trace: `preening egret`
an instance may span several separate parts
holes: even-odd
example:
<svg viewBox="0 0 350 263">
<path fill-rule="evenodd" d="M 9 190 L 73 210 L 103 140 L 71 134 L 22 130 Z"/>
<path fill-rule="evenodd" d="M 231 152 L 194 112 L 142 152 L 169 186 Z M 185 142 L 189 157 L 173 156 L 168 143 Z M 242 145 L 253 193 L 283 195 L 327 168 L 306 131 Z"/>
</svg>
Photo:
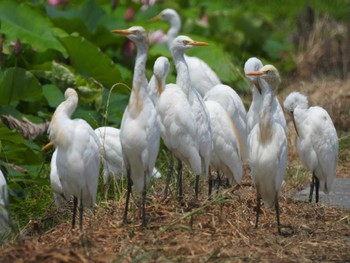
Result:
<svg viewBox="0 0 350 263">
<path fill-rule="evenodd" d="M 202 60 L 196 57 L 186 56 L 185 54 L 185 59 L 187 64 L 190 76 L 190 81 L 192 88 L 196 89 L 201 96 L 204 97 L 205 93 L 217 84 L 222 84 L 216 73 Z M 168 41 L 168 45 L 170 49 L 172 41 L 178 36 L 181 28 L 181 21 L 179 16 L 177 12 L 172 9 L 168 8 L 163 10 L 160 14 L 150 20 L 150 21 L 155 22 L 160 20 L 170 22 L 170 28 L 167 33 Z"/>
<path fill-rule="evenodd" d="M 312 173 L 312 181 L 310 187 L 309 201 L 311 202 L 314 188 L 316 188 L 316 204 L 319 200 L 319 188 L 327 194 L 332 188 L 332 184 L 336 173 L 336 169 L 338 152 L 338 139 L 336 130 L 330 117 L 326 110 L 318 106 L 309 107 L 307 97 L 298 92 L 292 92 L 285 98 L 284 105 L 285 110 L 291 114 L 294 126 L 298 137 L 297 142 L 297 151 L 302 162 Z"/>
<path fill-rule="evenodd" d="M 1 170 L 0 171 L 0 238 L 5 238 L 7 235 L 9 231 L 9 217 L 8 213 L 7 208 L 9 202 L 8 195 L 7 183 L 5 178 Z"/>
<path fill-rule="evenodd" d="M 214 101 L 219 103 L 225 110 L 230 117 L 234 124 L 238 132 L 236 139 L 239 143 L 240 153 L 242 160 L 246 160 L 248 156 L 247 145 L 247 129 L 246 122 L 247 114 L 243 103 L 241 99 L 237 93 L 230 87 L 226 85 L 220 84 L 215 86 L 206 93 L 204 99 L 206 101 Z"/>
<path fill-rule="evenodd" d="M 205 101 L 210 117 L 212 134 L 213 146 L 211 157 L 211 165 L 217 170 L 223 171 L 229 180 L 230 184 L 234 181 L 238 184 L 240 184 L 243 173 L 242 164 L 240 153 L 239 133 L 234 123 L 229 115 L 225 110 L 217 101 Z M 209 176 L 209 197 L 211 194 L 211 188 L 212 184 L 210 174 Z"/>
<path fill-rule="evenodd" d="M 123 220 L 126 224 L 127 218 L 128 205 L 131 191 L 132 183 L 134 184 L 137 192 L 142 195 L 142 227 L 146 226 L 145 206 L 147 189 L 156 160 L 158 154 L 160 139 L 160 131 L 157 119 L 157 114 L 153 103 L 148 94 L 147 87 L 147 80 L 145 74 L 145 67 L 147 58 L 148 46 L 147 32 L 141 27 L 135 26 L 125 30 L 114 30 L 113 32 L 125 35 L 136 44 L 137 49 L 137 53 L 134 70 L 132 89 L 128 104 L 123 116 L 120 132 L 120 139 L 122 147 L 124 163 L 126 167 L 128 182 L 127 196 Z"/>
<path fill-rule="evenodd" d="M 254 127 L 248 137 L 249 151 L 249 163 L 251 170 L 251 175 L 257 191 L 257 205 L 256 228 L 258 225 L 260 206 L 260 198 L 263 199 L 265 206 L 269 208 L 275 206 L 276 212 L 278 231 L 280 233 L 279 205 L 278 200 L 279 191 L 285 174 L 287 162 L 287 141 L 286 134 L 282 126 L 276 120 L 273 116 L 273 105 L 275 100 L 272 86 L 276 85 L 280 82 L 278 72 L 276 68 L 270 65 L 266 65 L 258 71 L 248 72 L 245 75 L 252 76 L 259 76 L 259 81 L 262 99 L 258 122 Z"/>
<path fill-rule="evenodd" d="M 263 99 L 261 92 L 261 88 L 259 82 L 261 78 L 254 76 L 247 76 L 250 81 L 251 81 L 253 85 L 252 90 L 253 98 L 247 114 L 247 129 L 248 135 L 256 124 L 258 123 L 259 118 L 259 114 Z M 276 96 L 275 95 L 272 104 L 272 111 L 273 117 L 283 128 L 286 133 L 286 123 L 282 108 Z M 244 68 L 244 72 L 246 73 L 260 70 L 263 66 L 262 62 L 258 58 L 252 57 L 245 62 Z M 271 89 L 275 92 L 278 86 L 271 82 Z"/>
<path fill-rule="evenodd" d="M 153 71 L 153 75 L 150 80 L 148 86 L 148 92 L 151 99 L 155 107 L 157 103 L 160 95 L 165 87 L 166 78 L 168 74 L 170 65 L 168 58 L 161 56 L 156 59 L 156 60 L 154 64 Z"/>
<path fill-rule="evenodd" d="M 51 160 L 50 169 L 50 182 L 53 193 L 54 200 L 57 207 L 61 206 L 64 202 L 65 198 L 62 186 L 59 175 L 57 169 L 56 163 L 57 155 L 57 148 L 53 153 Z"/>
<path fill-rule="evenodd" d="M 184 56 L 184 52 L 189 49 L 196 46 L 204 46 L 209 45 L 205 42 L 194 41 L 190 38 L 186 36 L 178 36 L 173 41 L 170 48 L 177 72 L 176 85 L 182 88 L 183 91 L 186 95 L 195 117 L 195 122 L 199 144 L 199 152 L 201 159 L 201 175 L 207 177 L 208 173 L 212 148 L 212 138 L 209 114 L 202 98 L 196 90 L 191 87 L 189 71 Z M 198 193 L 199 173 L 196 176 L 196 186 L 195 188 L 196 198 L 198 197 Z"/>
<path fill-rule="evenodd" d="M 96 134 L 99 139 L 101 146 L 101 154 L 103 166 L 103 180 L 105 185 L 108 182 L 109 176 L 112 175 L 118 180 L 122 178 L 123 174 L 126 174 L 126 171 L 123 159 L 122 149 L 120 141 L 120 129 L 112 127 L 104 126 L 98 128 L 94 130 Z M 157 178 L 161 176 L 161 175 L 155 167 L 152 173 L 152 176 Z"/>
<path fill-rule="evenodd" d="M 83 207 L 94 207 L 96 199 L 97 186 L 100 166 L 100 159 L 99 150 L 100 146 L 98 138 L 89 124 L 85 121 L 81 119 L 70 119 L 77 106 L 78 100 L 78 95 L 74 89 L 68 88 L 65 92 L 65 100 L 57 108 L 52 118 L 49 128 L 49 137 L 55 144 L 57 148 L 57 152 L 56 165 L 65 197 L 73 195 L 74 199 L 73 212 L 72 229 L 75 225 L 75 218 L 77 205 L 79 200 L 80 229 L 82 229 Z"/>
</svg>

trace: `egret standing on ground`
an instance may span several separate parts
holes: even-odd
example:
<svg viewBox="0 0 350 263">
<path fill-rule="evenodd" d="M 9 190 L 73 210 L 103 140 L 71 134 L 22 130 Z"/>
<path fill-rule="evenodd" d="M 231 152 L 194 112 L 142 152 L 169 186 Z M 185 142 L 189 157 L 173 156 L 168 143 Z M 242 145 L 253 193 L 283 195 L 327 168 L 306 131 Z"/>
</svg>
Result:
<svg viewBox="0 0 350 263">
<path fill-rule="evenodd" d="M 207 46 L 209 43 L 193 41 L 190 37 L 184 36 L 178 36 L 173 41 L 170 48 L 177 72 L 176 84 L 180 87 L 186 95 L 195 117 L 195 122 L 199 144 L 199 152 L 201 159 L 201 175 L 206 177 L 208 177 L 209 167 L 212 149 L 212 138 L 209 114 L 202 97 L 199 94 L 196 89 L 193 88 L 190 83 L 190 77 L 188 68 L 184 56 L 185 51 L 196 46 Z M 196 175 L 195 195 L 198 199 L 199 187 L 199 175 Z"/>
<path fill-rule="evenodd" d="M 77 205 L 79 201 L 80 229 L 82 229 L 83 211 L 83 207 L 91 208 L 95 206 L 98 179 L 100 166 L 100 159 L 99 150 L 100 146 L 98 138 L 89 124 L 85 121 L 81 119 L 70 119 L 77 106 L 78 100 L 78 95 L 74 89 L 68 88 L 65 92 L 65 101 L 58 106 L 52 118 L 49 128 L 49 138 L 53 141 L 57 148 L 57 156 L 56 161 L 57 171 L 61 181 L 64 194 L 67 197 L 73 194 L 74 200 L 73 210 L 72 229 L 75 225 L 75 218 Z"/>
<path fill-rule="evenodd" d="M 328 112 L 319 106 L 309 107 L 307 97 L 298 92 L 292 92 L 285 98 L 284 105 L 285 110 L 291 114 L 294 126 L 298 137 L 297 142 L 297 151 L 302 162 L 312 173 L 312 181 L 310 187 L 309 201 L 312 201 L 314 186 L 316 189 L 316 204 L 319 200 L 319 188 L 327 194 L 332 188 L 333 180 L 336 174 L 336 170 L 338 151 L 338 139 L 336 130 Z"/>
<path fill-rule="evenodd" d="M 146 226 L 145 204 L 146 200 L 147 187 L 155 164 L 159 149 L 160 137 L 160 130 L 157 118 L 157 114 L 153 103 L 148 94 L 147 87 L 148 83 L 145 74 L 145 67 L 147 59 L 148 43 L 147 32 L 141 27 L 135 26 L 125 30 L 113 30 L 112 32 L 125 35 L 136 44 L 137 49 L 137 53 L 134 70 L 132 89 L 128 104 L 123 116 L 120 133 L 120 138 L 122 147 L 124 163 L 127 171 L 128 185 L 125 209 L 123 220 L 127 224 L 127 217 L 128 205 L 131 191 L 132 183 L 134 184 L 137 192 L 142 195 L 142 227 Z"/>
<path fill-rule="evenodd" d="M 260 198 L 262 198 L 266 207 L 270 208 L 275 206 L 278 231 L 280 234 L 280 225 L 278 196 L 283 179 L 286 171 L 287 159 L 287 141 L 286 134 L 282 126 L 273 117 L 273 103 L 275 99 L 274 92 L 272 87 L 277 87 L 280 82 L 279 74 L 276 68 L 270 65 L 266 65 L 258 71 L 248 72 L 245 74 L 248 76 L 259 76 L 259 82 L 261 90 L 262 101 L 259 116 L 259 120 L 252 130 L 248 137 L 249 151 L 249 163 L 251 170 L 251 175 L 257 191 L 257 195 L 256 228 L 258 224 L 260 209 Z"/>
<path fill-rule="evenodd" d="M 241 156 L 240 155 L 240 147 L 239 138 L 240 136 L 236 127 L 229 115 L 225 110 L 217 101 L 205 101 L 205 103 L 209 113 L 211 123 L 213 146 L 211 157 L 211 164 L 217 171 L 222 170 L 229 180 L 230 186 L 234 180 L 236 184 L 240 184 L 243 173 Z M 208 196 L 210 197 L 211 193 L 212 183 L 211 175 L 209 175 L 209 189 Z"/>
<path fill-rule="evenodd" d="M 196 57 L 184 56 L 187 64 L 190 76 L 190 81 L 192 88 L 196 89 L 201 96 L 204 97 L 205 93 L 217 84 L 221 84 L 220 80 L 214 71 L 202 60 Z M 172 9 L 168 8 L 163 10 L 160 14 L 150 20 L 151 22 L 155 22 L 160 20 L 170 22 L 170 28 L 167 33 L 168 41 L 168 45 L 170 49 L 172 41 L 178 36 L 181 28 L 181 21 L 179 16 L 177 12 Z"/>
</svg>

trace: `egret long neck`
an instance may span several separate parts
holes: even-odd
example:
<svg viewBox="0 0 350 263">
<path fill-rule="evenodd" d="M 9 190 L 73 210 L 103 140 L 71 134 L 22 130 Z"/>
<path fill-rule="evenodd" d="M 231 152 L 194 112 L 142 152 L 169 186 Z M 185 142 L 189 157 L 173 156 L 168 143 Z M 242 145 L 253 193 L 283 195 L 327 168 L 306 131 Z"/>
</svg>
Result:
<svg viewBox="0 0 350 263">
<path fill-rule="evenodd" d="M 260 137 L 259 139 L 261 143 L 265 143 L 270 141 L 272 138 L 272 131 L 273 121 L 272 114 L 273 116 L 272 109 L 272 103 L 274 99 L 274 94 L 272 90 L 264 88 L 263 93 L 263 98 L 262 107 L 260 112 L 259 125 L 260 133 Z"/>
<path fill-rule="evenodd" d="M 133 90 L 138 90 L 142 87 L 147 87 L 148 82 L 145 73 L 147 58 L 148 50 L 148 46 L 146 43 L 140 42 L 136 44 L 137 46 L 137 54 L 135 62 L 133 80 Z"/>
<path fill-rule="evenodd" d="M 169 21 L 171 25 L 171 26 L 167 33 L 168 41 L 168 45 L 169 47 L 172 42 L 178 35 L 180 31 L 181 27 L 181 21 L 179 16 L 175 16 Z"/>
<path fill-rule="evenodd" d="M 147 96 L 147 86 L 148 84 L 145 73 L 148 49 L 148 44 L 139 42 L 137 45 L 137 54 L 135 63 L 133 80 L 132 89 L 128 105 L 128 111 L 131 118 L 137 118 L 143 109 L 145 96 Z"/>
<path fill-rule="evenodd" d="M 50 134 L 49 136 L 51 140 L 55 141 L 55 142 L 58 146 L 65 147 L 67 146 L 67 136 L 65 131 L 66 131 L 65 126 L 68 125 L 68 122 L 71 121 L 71 116 L 74 112 L 77 106 L 78 101 L 78 97 L 76 96 L 70 96 L 63 102 L 58 106 L 51 120 L 49 130 Z"/>
<path fill-rule="evenodd" d="M 174 51 L 173 53 L 173 57 L 175 65 L 177 72 L 176 84 L 180 87 L 181 87 L 185 94 L 188 96 L 191 88 L 190 81 L 190 77 L 188 67 L 184 58 L 184 54 L 183 51 Z"/>
</svg>

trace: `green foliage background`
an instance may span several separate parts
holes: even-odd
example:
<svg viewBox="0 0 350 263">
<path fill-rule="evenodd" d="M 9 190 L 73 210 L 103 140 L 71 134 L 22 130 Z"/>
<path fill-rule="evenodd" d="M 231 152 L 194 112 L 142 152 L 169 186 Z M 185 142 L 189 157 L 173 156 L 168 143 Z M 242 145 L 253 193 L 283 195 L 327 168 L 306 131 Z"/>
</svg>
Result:
<svg viewBox="0 0 350 263">
<path fill-rule="evenodd" d="M 25 117 L 37 124 L 50 119 L 56 107 L 63 99 L 63 93 L 67 87 L 73 87 L 78 90 L 80 100 L 78 109 L 73 117 L 86 119 L 94 128 L 105 125 L 119 127 L 123 111 L 128 100 L 134 61 L 134 57 L 125 55 L 123 49 L 126 39 L 111 33 L 112 29 L 123 29 L 135 25 L 141 25 L 148 29 L 161 29 L 165 31 L 169 28 L 168 23 L 148 24 L 147 20 L 156 15 L 166 7 L 174 8 L 179 12 L 182 20 L 182 33 L 190 36 L 194 39 L 210 42 L 210 48 L 191 50 L 189 54 L 201 57 L 216 71 L 223 82 L 233 87 L 241 94 L 247 94 L 249 90 L 242 74 L 242 70 L 245 60 L 252 56 L 256 56 L 267 62 L 274 64 L 284 73 L 292 72 L 295 66 L 292 58 L 293 48 L 289 41 L 289 37 L 296 27 L 295 17 L 306 7 L 305 1 L 275 1 L 269 0 L 233 1 L 221 0 L 211 1 L 187 0 L 163 1 L 143 11 L 137 1 L 119 1 L 101 0 L 67 1 L 66 5 L 54 7 L 41 0 L 16 1 L 12 0 L 1 0 L 0 5 L 0 115 L 9 114 L 17 118 Z M 51 199 L 49 183 L 49 162 L 52 154 L 39 150 L 48 140 L 46 136 L 32 141 L 25 140 L 15 131 L 10 130 L 0 122 L 0 165 L 7 175 L 10 189 L 10 210 L 13 220 L 21 227 L 27 224 L 28 220 L 42 215 Z M 319 13 L 330 12 L 334 18 L 349 21 L 350 1 L 325 1 L 308 1 Z M 151 75 L 154 61 L 160 55 L 170 55 L 165 44 L 159 44 L 151 47 L 147 64 L 147 76 Z M 125 15 L 129 8 L 133 8 L 136 17 L 130 22 L 125 21 Z M 17 165 L 28 170 L 27 174 L 20 173 L 9 164 Z M 208 23 L 202 23 L 199 18 L 202 11 L 207 15 Z M 174 69 L 167 81 L 175 81 Z M 112 8 L 111 2 L 118 3 L 116 8 Z M 115 83 L 122 83 L 127 85 L 117 85 L 111 88 Z M 107 99 L 110 94 L 110 104 L 107 106 Z"/>
</svg>

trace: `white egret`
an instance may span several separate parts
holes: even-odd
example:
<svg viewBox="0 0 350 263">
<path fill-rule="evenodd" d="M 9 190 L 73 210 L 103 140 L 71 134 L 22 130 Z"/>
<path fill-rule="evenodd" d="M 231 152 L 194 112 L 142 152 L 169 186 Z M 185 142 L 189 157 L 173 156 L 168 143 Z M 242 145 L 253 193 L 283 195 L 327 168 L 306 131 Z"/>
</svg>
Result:
<svg viewBox="0 0 350 263">
<path fill-rule="evenodd" d="M 248 156 L 247 145 L 247 127 L 246 123 L 247 115 L 244 105 L 241 99 L 237 93 L 230 87 L 226 85 L 220 84 L 215 86 L 206 93 L 204 99 L 206 101 L 214 101 L 219 103 L 225 110 L 230 117 L 234 124 L 238 132 L 236 139 L 239 143 L 240 153 L 242 160 L 246 160 Z"/>
<path fill-rule="evenodd" d="M 278 230 L 280 234 L 280 229 L 279 208 L 278 197 L 281 185 L 286 171 L 287 159 L 287 140 L 285 131 L 278 121 L 273 117 L 274 91 L 274 87 L 278 86 L 280 80 L 278 72 L 276 68 L 270 65 L 266 65 L 258 71 L 248 72 L 245 75 L 252 76 L 259 76 L 259 83 L 261 91 L 262 99 L 258 122 L 254 127 L 248 137 L 249 151 L 249 163 L 251 170 L 251 175 L 257 191 L 257 203 L 256 226 L 257 228 L 259 219 L 260 207 L 260 198 L 262 198 L 266 207 L 270 208 L 274 206 L 276 210 L 276 214 Z"/>
<path fill-rule="evenodd" d="M 9 202 L 7 184 L 6 180 L 1 170 L 0 171 L 0 238 L 3 238 L 7 236 L 9 231 L 9 217 L 8 213 L 7 208 Z"/>
<path fill-rule="evenodd" d="M 57 155 L 57 149 L 55 149 L 52 156 L 50 166 L 50 182 L 53 193 L 54 200 L 57 207 L 61 206 L 64 202 L 65 198 L 62 186 L 59 175 L 57 169 L 56 163 Z"/>
<path fill-rule="evenodd" d="M 156 60 L 154 64 L 153 71 L 153 75 L 150 80 L 148 86 L 148 92 L 151 99 L 155 107 L 157 103 L 160 95 L 165 87 L 166 78 L 168 74 L 170 65 L 168 58 L 164 57 L 165 56 L 161 56 L 156 59 Z"/>
<path fill-rule="evenodd" d="M 123 220 L 127 224 L 127 217 L 128 205 L 131 191 L 132 183 L 134 184 L 137 192 L 142 195 L 142 227 L 146 226 L 145 206 L 147 189 L 153 169 L 155 164 L 159 149 L 160 137 L 160 131 L 157 119 L 157 114 L 153 103 L 148 94 L 147 87 L 147 80 L 145 74 L 145 67 L 147 58 L 148 46 L 147 32 L 141 27 L 135 26 L 125 30 L 113 30 L 112 32 L 125 35 L 136 44 L 137 49 L 137 53 L 134 70 L 132 89 L 128 104 L 123 116 L 120 132 L 120 139 L 122 147 L 124 163 L 127 171 L 128 185 L 126 202 Z"/>
<path fill-rule="evenodd" d="M 204 97 L 205 93 L 217 84 L 222 84 L 216 73 L 202 60 L 196 57 L 188 56 L 185 55 L 185 59 L 187 64 L 190 76 L 190 81 L 192 88 L 196 89 L 201 96 Z M 167 33 L 168 41 L 168 45 L 170 49 L 172 41 L 178 36 L 181 28 L 181 21 L 179 16 L 177 12 L 173 9 L 168 8 L 163 10 L 160 14 L 150 20 L 150 21 L 155 22 L 160 20 L 170 22 L 170 28 Z"/>
<path fill-rule="evenodd" d="M 309 201 L 312 201 L 314 186 L 316 189 L 316 204 L 319 200 L 319 188 L 326 193 L 332 190 L 332 185 L 336 172 L 337 159 L 339 147 L 337 133 L 333 123 L 327 111 L 318 106 L 309 107 L 307 97 L 298 92 L 292 92 L 285 98 L 284 105 L 285 110 L 291 114 L 294 126 L 298 137 L 297 142 L 297 151 L 302 162 L 312 173 L 312 181 L 310 187 Z"/>
<path fill-rule="evenodd" d="M 101 154 L 103 166 L 103 181 L 105 185 L 108 181 L 111 174 L 118 180 L 122 178 L 126 171 L 123 159 L 122 149 L 120 141 L 120 129 L 112 127 L 104 126 L 98 128 L 94 130 L 96 134 L 99 139 L 101 146 Z M 155 167 L 152 173 L 152 177 L 158 178 L 162 175 L 160 173 Z"/>
<path fill-rule="evenodd" d="M 211 123 L 213 146 L 213 150 L 211 156 L 211 165 L 218 171 L 224 172 L 228 179 L 230 184 L 234 181 L 238 184 L 240 184 L 243 173 L 241 156 L 240 155 L 240 147 L 239 138 L 240 136 L 236 127 L 230 116 L 217 101 L 205 101 L 205 103 L 209 113 Z M 211 194 L 211 185 L 212 187 L 211 175 L 209 175 L 209 197 Z"/>
<path fill-rule="evenodd" d="M 212 148 L 212 138 L 209 114 L 202 98 L 199 94 L 196 89 L 193 89 L 190 83 L 190 77 L 188 68 L 184 56 L 184 52 L 189 49 L 196 46 L 205 46 L 209 43 L 194 41 L 192 39 L 186 36 L 178 36 L 173 41 L 170 48 L 177 72 L 176 85 L 182 88 L 183 91 L 186 95 L 195 117 L 195 122 L 199 144 L 199 152 L 201 159 L 201 175 L 207 177 L 208 173 Z M 199 175 L 197 173 L 196 178 L 196 188 L 195 186 L 196 199 L 198 196 Z"/>
<path fill-rule="evenodd" d="M 89 124 L 85 121 L 81 119 L 70 119 L 77 106 L 78 100 L 78 95 L 74 89 L 68 88 L 65 92 L 65 100 L 57 108 L 52 118 L 49 128 L 49 138 L 53 141 L 57 148 L 57 156 L 56 161 L 57 171 L 59 175 L 65 197 L 73 195 L 74 199 L 73 211 L 72 228 L 75 226 L 75 218 L 77 205 L 79 200 L 80 229 L 82 229 L 83 209 L 85 207 L 90 208 L 95 206 L 97 187 L 100 165 L 100 159 L 99 150 L 100 146 L 98 138 Z"/>
<path fill-rule="evenodd" d="M 263 99 L 261 92 L 261 88 L 259 82 L 260 78 L 253 76 L 247 76 L 250 81 L 251 81 L 253 85 L 252 90 L 252 102 L 249 108 L 247 115 L 247 132 L 249 136 L 249 134 L 253 128 L 258 122 L 259 118 L 259 114 Z M 283 127 L 286 133 L 286 122 L 282 108 L 276 96 L 275 95 L 272 104 L 272 108 L 273 118 Z M 246 73 L 260 70 L 263 66 L 262 62 L 258 58 L 252 57 L 245 62 L 244 68 L 244 72 Z M 276 92 L 277 86 L 273 86 L 272 88 L 274 92 Z"/>
</svg>

